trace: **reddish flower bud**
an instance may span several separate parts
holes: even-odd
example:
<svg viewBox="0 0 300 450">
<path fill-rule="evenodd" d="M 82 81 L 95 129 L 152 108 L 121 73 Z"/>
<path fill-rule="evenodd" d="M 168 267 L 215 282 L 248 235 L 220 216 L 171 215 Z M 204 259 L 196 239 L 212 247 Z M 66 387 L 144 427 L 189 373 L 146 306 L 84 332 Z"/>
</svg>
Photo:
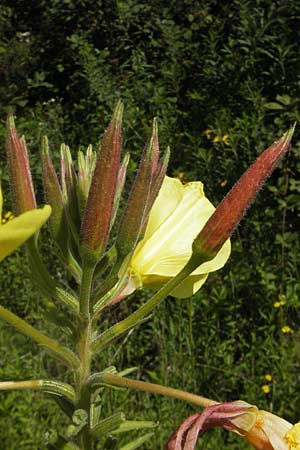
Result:
<svg viewBox="0 0 300 450">
<path fill-rule="evenodd" d="M 12 114 L 10 114 L 7 121 L 8 127 L 8 131 L 6 143 L 8 165 L 13 202 L 13 206 L 14 214 L 18 215 L 22 213 L 37 208 L 32 180 L 27 149 L 24 137 L 20 139 L 16 130 Z"/>
<path fill-rule="evenodd" d="M 242 176 L 223 200 L 209 219 L 193 243 L 193 254 L 198 255 L 207 260 L 212 259 L 218 252 L 226 240 L 229 238 L 251 204 L 260 188 L 276 166 L 279 160 L 288 149 L 294 130 L 293 126 L 280 140 L 275 142 L 261 154 Z"/>
<path fill-rule="evenodd" d="M 81 242 L 83 248 L 96 255 L 97 259 L 104 251 L 108 241 L 114 209 L 114 202 L 118 181 L 120 165 L 120 157 L 122 145 L 122 132 L 121 125 L 123 110 L 123 105 L 120 101 L 115 110 L 113 118 L 103 137 L 101 146 L 93 176 L 81 227 Z"/>
<path fill-rule="evenodd" d="M 141 237 L 142 232 L 147 222 L 150 211 L 157 196 L 166 172 L 168 160 L 168 153 L 159 161 L 159 148 L 156 118 L 153 123 L 152 133 L 150 138 L 145 147 L 140 163 L 138 171 L 121 221 L 116 243 L 116 247 L 120 258 L 123 258 L 133 251 L 138 241 Z"/>
</svg>

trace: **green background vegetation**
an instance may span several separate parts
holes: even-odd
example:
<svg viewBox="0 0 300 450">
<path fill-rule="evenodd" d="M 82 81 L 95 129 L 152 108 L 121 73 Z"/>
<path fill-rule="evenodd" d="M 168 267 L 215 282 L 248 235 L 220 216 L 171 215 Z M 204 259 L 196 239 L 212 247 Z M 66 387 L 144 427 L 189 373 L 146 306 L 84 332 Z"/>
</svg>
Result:
<svg viewBox="0 0 300 450">
<path fill-rule="evenodd" d="M 228 2 L 213 0 L 156 0 L 152 1 L 48 0 L 35 1 L 3 0 L 0 12 L 0 131 L 3 189 L 8 193 L 4 145 L 6 112 L 13 107 L 19 132 L 26 134 L 39 200 L 42 204 L 39 155 L 40 139 L 44 133 L 48 135 L 56 163 L 61 141 L 69 144 L 75 156 L 78 149 L 91 143 L 97 146 L 118 97 L 125 102 L 124 145 L 136 161 L 149 133 L 153 116 L 158 116 L 161 147 L 171 146 L 172 154 L 169 175 L 184 173 L 184 180 L 200 180 L 204 182 L 207 195 L 216 205 L 251 161 L 284 132 L 300 115 L 299 76 L 300 0 L 232 0 Z M 300 379 L 299 271 L 300 167 L 299 131 L 297 126 L 292 149 L 272 176 L 234 235 L 232 256 L 224 269 L 212 275 L 200 292 L 191 299 L 179 301 L 169 297 L 151 319 L 99 359 L 97 370 L 113 363 L 119 369 L 136 366 L 135 375 L 142 379 L 188 390 L 222 401 L 243 399 L 279 414 L 292 422 L 299 421 Z M 12 392 L 0 394 L 0 440 L 2 450 L 43 448 L 55 429 L 64 429 L 65 418 L 53 401 L 39 393 Z M 195 409 L 178 401 L 133 392 L 108 390 L 102 393 L 107 402 L 106 413 L 122 407 L 128 419 L 141 418 L 160 422 L 153 437 L 144 449 L 160 449 L 176 426 Z M 64 374 L 44 352 L 0 322 L 1 347 L 0 380 L 38 378 L 48 370 L 54 376 Z M 34 294 L 24 255 L 21 249 L 1 264 L 1 303 L 39 326 L 43 326 L 43 299 Z M 223 431 L 215 430 L 204 435 L 199 449 L 248 449 L 242 441 Z M 112 311 L 115 318 L 133 309 L 143 299 L 138 295 Z M 288 325 L 294 332 L 284 334 L 280 329 Z M 277 301 L 285 301 L 284 307 L 276 308 L 272 305 Z M 270 393 L 265 394 L 260 387 L 270 384 Z M 271 374 L 274 380 L 269 383 L 264 379 L 265 374 Z M 47 253 L 49 267 L 56 265 Z M 203 131 L 207 129 L 212 130 L 209 139 Z M 227 144 L 221 138 L 228 134 L 229 140 Z M 4 210 L 10 208 L 8 197 Z M 131 161 L 130 170 L 137 166 Z"/>
</svg>

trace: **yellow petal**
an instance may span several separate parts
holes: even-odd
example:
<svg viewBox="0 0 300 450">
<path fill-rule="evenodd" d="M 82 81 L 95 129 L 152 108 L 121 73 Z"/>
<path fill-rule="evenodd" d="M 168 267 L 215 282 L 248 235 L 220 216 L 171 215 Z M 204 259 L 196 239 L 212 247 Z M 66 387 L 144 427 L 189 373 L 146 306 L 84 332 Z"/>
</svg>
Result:
<svg viewBox="0 0 300 450">
<path fill-rule="evenodd" d="M 227 261 L 230 255 L 231 251 L 231 244 L 229 238 L 223 245 L 222 247 L 216 256 L 211 260 L 204 263 L 196 269 L 193 273 L 194 274 L 202 274 L 212 272 L 217 270 L 223 267 Z"/>
<path fill-rule="evenodd" d="M 141 276 L 146 275 L 157 275 L 169 277 L 174 277 L 183 267 L 191 256 L 192 242 L 215 209 L 203 193 L 203 185 L 199 182 L 194 182 L 183 186 L 184 190 L 182 198 L 173 211 L 148 239 L 144 238 L 140 243 L 133 256 L 132 262 L 132 266 Z M 167 205 L 161 205 L 161 209 L 167 208 Z"/>
<path fill-rule="evenodd" d="M 180 202 L 184 194 L 184 187 L 178 179 L 165 176 L 163 183 L 158 196 L 155 201 L 150 214 L 144 238 L 146 240 L 150 238 L 159 227 L 173 212 L 176 208 Z"/>
<path fill-rule="evenodd" d="M 0 262 L 8 255 L 21 245 L 30 237 L 40 229 L 43 224 L 47 221 L 51 213 L 51 207 L 48 204 L 41 209 L 35 209 L 24 213 L 10 221 L 0 227 Z"/>
<path fill-rule="evenodd" d="M 260 411 L 263 423 L 263 429 L 267 436 L 271 444 L 274 449 L 279 450 L 289 450 L 289 446 L 285 438 L 286 433 L 292 428 L 292 424 L 281 418 L 277 416 L 266 411 Z"/>
<path fill-rule="evenodd" d="M 187 298 L 191 296 L 197 292 L 202 286 L 205 282 L 209 274 L 207 272 L 206 274 L 194 275 L 192 275 L 187 278 L 178 286 L 174 289 L 170 295 L 174 296 L 176 298 Z"/>
<path fill-rule="evenodd" d="M 1 227 L 2 215 L 3 199 L 1 186 L 1 182 L 0 185 L 0 225 Z"/>
</svg>

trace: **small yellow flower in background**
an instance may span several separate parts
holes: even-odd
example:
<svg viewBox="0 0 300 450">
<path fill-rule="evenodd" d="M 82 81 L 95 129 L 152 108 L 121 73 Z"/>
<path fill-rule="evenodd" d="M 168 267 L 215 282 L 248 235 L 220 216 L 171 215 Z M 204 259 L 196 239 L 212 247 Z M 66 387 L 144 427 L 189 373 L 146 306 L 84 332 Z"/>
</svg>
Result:
<svg viewBox="0 0 300 450">
<path fill-rule="evenodd" d="M 1 187 L 0 185 L 0 262 L 2 260 L 20 246 L 28 239 L 40 229 L 43 224 L 47 221 L 51 213 L 51 208 L 48 204 L 41 209 L 35 209 L 24 213 L 15 218 L 11 213 L 7 213 L 4 217 L 5 222 L 3 224 L 2 215 L 2 207 L 3 201 Z"/>
<path fill-rule="evenodd" d="M 205 138 L 210 139 L 212 138 L 213 130 L 211 129 L 205 129 L 203 132 L 203 134 L 207 137 Z"/>
<path fill-rule="evenodd" d="M 222 140 L 220 136 L 216 136 L 213 138 L 213 142 L 216 143 L 223 141 Z"/>
<path fill-rule="evenodd" d="M 261 390 L 266 394 L 270 393 L 270 386 L 265 384 L 266 385 L 261 386 Z"/>
<path fill-rule="evenodd" d="M 220 184 L 221 187 L 225 187 L 227 185 L 228 181 L 226 178 L 225 180 L 221 181 Z"/>
<path fill-rule="evenodd" d="M 209 218 L 216 209 L 204 195 L 202 182 L 191 182 L 184 185 L 177 179 L 166 176 L 158 196 L 151 211 L 143 240 L 137 246 L 132 257 L 129 270 L 130 276 L 130 281 L 126 290 L 126 295 L 143 286 L 147 286 L 158 289 L 178 274 L 188 261 L 192 253 L 192 243 Z M 172 292 L 173 297 L 186 298 L 197 292 L 204 283 L 210 273 L 223 267 L 229 257 L 231 247 L 228 239 L 214 258 L 202 264 Z"/>
<path fill-rule="evenodd" d="M 289 446 L 289 449 L 292 450 L 300 450 L 300 422 L 299 422 L 293 426 L 286 434 L 285 436 L 285 440 Z"/>
<path fill-rule="evenodd" d="M 265 376 L 264 377 L 266 381 L 271 382 L 273 380 L 273 376 L 270 374 L 265 374 Z"/>
<path fill-rule="evenodd" d="M 283 326 L 281 329 L 282 333 L 286 334 L 291 333 L 293 333 L 293 329 L 290 327 L 286 325 L 287 326 Z"/>
<path fill-rule="evenodd" d="M 223 143 L 226 145 L 230 145 L 230 136 L 228 134 L 224 134 L 222 138 Z"/>
<path fill-rule="evenodd" d="M 279 301 L 277 301 L 273 303 L 273 307 L 275 308 L 279 308 L 285 305 L 286 303 L 285 301 L 281 300 Z"/>
</svg>

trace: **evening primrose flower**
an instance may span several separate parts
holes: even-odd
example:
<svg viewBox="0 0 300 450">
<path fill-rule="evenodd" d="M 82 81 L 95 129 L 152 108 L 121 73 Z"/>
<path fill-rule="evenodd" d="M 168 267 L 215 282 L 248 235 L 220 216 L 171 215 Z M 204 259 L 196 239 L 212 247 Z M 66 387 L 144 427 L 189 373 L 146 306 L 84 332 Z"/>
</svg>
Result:
<svg viewBox="0 0 300 450">
<path fill-rule="evenodd" d="M 229 402 L 231 403 L 216 404 L 208 407 L 200 414 L 195 414 L 186 419 L 183 423 L 171 437 L 167 443 L 166 450 L 195 450 L 199 436 L 208 429 L 217 426 L 221 426 L 241 436 L 256 450 L 300 450 L 300 423 L 293 425 L 281 418 L 266 411 L 260 410 L 255 406 L 242 401 Z"/>
<path fill-rule="evenodd" d="M 2 207 L 3 201 L 1 187 L 0 185 L 0 261 L 1 261 L 21 245 L 30 237 L 39 230 L 49 217 L 51 213 L 51 208 L 48 204 L 41 209 L 33 209 L 7 221 L 3 224 L 1 219 L 2 215 Z"/>
<path fill-rule="evenodd" d="M 132 256 L 129 269 L 130 275 L 130 290 L 127 294 L 140 287 L 147 286 L 157 289 L 179 273 L 188 261 L 192 253 L 192 245 L 193 241 L 215 210 L 214 207 L 204 194 L 202 182 L 191 182 L 184 185 L 177 179 L 166 176 L 161 189 L 151 211 L 143 240 L 137 246 Z M 224 266 L 230 254 L 230 243 L 228 239 L 214 258 L 202 264 L 172 292 L 173 297 L 184 298 L 190 296 L 197 292 L 207 279 L 209 273 L 217 270 Z"/>
</svg>

